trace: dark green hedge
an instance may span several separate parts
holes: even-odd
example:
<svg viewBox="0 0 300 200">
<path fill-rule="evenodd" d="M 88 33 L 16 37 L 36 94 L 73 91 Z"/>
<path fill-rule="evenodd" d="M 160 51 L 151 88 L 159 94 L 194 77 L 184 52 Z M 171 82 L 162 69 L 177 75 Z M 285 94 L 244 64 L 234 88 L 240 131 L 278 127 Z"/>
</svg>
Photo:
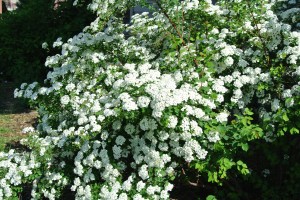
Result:
<svg viewBox="0 0 300 200">
<path fill-rule="evenodd" d="M 46 42 L 51 45 L 58 37 L 62 37 L 64 41 L 71 37 L 79 32 L 95 18 L 91 13 L 86 10 L 86 5 L 76 7 L 73 6 L 71 1 L 62 2 L 58 8 L 54 10 L 54 0 L 21 0 L 20 4 L 18 9 L 12 12 L 6 12 L 0 16 L 0 80 L 4 80 L 13 81 L 18 83 L 25 82 L 40 81 L 44 79 L 47 73 L 47 70 L 44 65 L 47 55 L 58 53 L 56 49 L 51 49 L 47 52 L 41 48 L 42 43 Z M 89 1 L 85 1 L 85 4 L 89 3 Z"/>
</svg>

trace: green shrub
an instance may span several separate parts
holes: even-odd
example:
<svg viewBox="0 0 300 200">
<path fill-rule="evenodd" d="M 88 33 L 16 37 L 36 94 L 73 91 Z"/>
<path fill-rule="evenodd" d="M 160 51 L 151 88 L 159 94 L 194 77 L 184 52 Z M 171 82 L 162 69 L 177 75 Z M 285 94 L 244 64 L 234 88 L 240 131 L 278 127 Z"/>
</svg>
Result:
<svg viewBox="0 0 300 200">
<path fill-rule="evenodd" d="M 48 52 L 47 52 L 41 48 L 44 41 L 51 45 L 59 36 L 64 41 L 73 35 L 78 32 L 92 21 L 93 15 L 84 8 L 80 7 L 73 7 L 71 1 L 61 2 L 58 8 L 54 10 L 54 0 L 21 0 L 17 10 L 11 12 L 7 12 L 0 16 L 0 71 L 2 74 L 2 79 L 14 81 L 18 83 L 32 81 L 43 81 L 49 70 L 44 67 L 44 63 L 48 53 L 52 54 L 59 53 L 57 49 L 50 48 Z M 84 4 L 87 5 L 88 1 Z"/>
</svg>

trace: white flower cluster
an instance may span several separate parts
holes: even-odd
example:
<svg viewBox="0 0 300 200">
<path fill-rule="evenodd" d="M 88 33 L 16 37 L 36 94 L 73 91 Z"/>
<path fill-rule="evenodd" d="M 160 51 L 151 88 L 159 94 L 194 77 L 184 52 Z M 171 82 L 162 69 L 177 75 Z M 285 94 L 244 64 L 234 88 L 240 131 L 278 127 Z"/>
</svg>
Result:
<svg viewBox="0 0 300 200">
<path fill-rule="evenodd" d="M 86 30 L 63 43 L 58 39 L 53 45 L 62 48 L 62 53 L 48 58 L 45 65 L 52 68 L 45 81 L 49 87 L 40 87 L 37 83 L 25 84 L 15 91 L 15 96 L 28 98 L 38 103 L 41 119 L 37 129 L 40 133 L 35 137 L 35 150 L 31 155 L 45 157 L 48 163 L 41 181 L 49 183 L 52 188 L 34 185 L 32 195 L 38 199 L 38 194 L 53 200 L 58 192 L 57 188 L 69 185 L 76 194 L 76 199 L 140 199 L 168 199 L 173 186 L 170 180 L 175 176 L 180 163 L 200 162 L 206 159 L 215 143 L 221 141 L 226 134 L 226 126 L 231 126 L 231 120 L 253 102 L 257 103 L 257 111 L 262 121 L 277 115 L 282 107 L 290 108 L 296 105 L 300 91 L 299 69 L 300 47 L 299 32 L 291 31 L 288 24 L 281 22 L 266 1 L 262 1 L 262 6 L 268 11 L 254 20 L 250 18 L 240 19 L 244 24 L 227 25 L 227 19 L 236 17 L 234 11 L 229 11 L 228 4 L 221 0 L 217 6 L 208 1 L 188 0 L 180 2 L 177 6 L 167 7 L 168 18 L 164 13 L 153 13 L 152 17 L 146 13 L 134 16 L 130 25 L 124 25 L 121 19 L 111 18 L 102 31 L 100 28 L 101 20 L 119 8 L 123 9 L 128 1 L 94 0 L 90 7 L 100 16 Z M 30 174 L 32 169 L 39 165 L 33 161 L 30 165 L 16 160 L 16 154 L 12 153 L 0 157 L 0 167 L 8 170 L 5 177 L 0 180 L 0 196 L 8 197 L 11 193 L 10 185 L 19 185 L 22 179 Z M 195 42 L 189 41 L 187 37 L 190 33 L 184 31 L 178 36 L 178 31 L 170 19 L 183 12 L 177 8 L 182 8 L 186 16 L 190 15 L 191 25 L 195 23 Z M 289 63 L 284 74 L 298 81 L 283 85 L 274 81 L 279 75 L 267 69 L 272 63 L 269 52 L 276 56 L 276 63 Z M 197 29 L 201 19 L 193 15 L 201 12 L 216 17 L 217 21 L 210 30 Z M 246 38 L 247 43 L 237 44 L 239 38 Z M 275 126 L 278 121 L 274 120 L 270 125 L 268 121 L 268 127 Z M 279 90 L 280 95 L 276 95 L 274 87 Z M 70 169 L 74 170 L 67 173 L 59 173 Z M 5 156 L 12 157 L 5 161 Z M 126 31 L 131 33 L 125 36 Z"/>
<path fill-rule="evenodd" d="M 26 127 L 22 130 L 22 134 L 23 132 L 25 134 L 34 132 L 36 130 L 32 127 Z"/>
<path fill-rule="evenodd" d="M 40 163 L 36 161 L 36 157 L 32 154 L 29 155 L 23 154 L 18 153 L 13 150 L 11 150 L 7 153 L 0 152 L 0 168 L 5 170 L 5 174 L 2 178 L 1 176 L 0 185 L 0 199 L 7 199 L 12 196 L 13 192 L 11 188 L 12 185 L 17 186 L 22 184 L 22 179 L 28 177 L 33 174 L 33 170 L 39 167 L 40 167 Z"/>
</svg>

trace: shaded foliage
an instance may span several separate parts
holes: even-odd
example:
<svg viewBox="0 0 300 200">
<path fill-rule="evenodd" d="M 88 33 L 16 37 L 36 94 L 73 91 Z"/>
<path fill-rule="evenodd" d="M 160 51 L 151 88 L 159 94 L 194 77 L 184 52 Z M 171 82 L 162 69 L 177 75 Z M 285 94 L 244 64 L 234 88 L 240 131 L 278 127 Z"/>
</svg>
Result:
<svg viewBox="0 0 300 200">
<path fill-rule="evenodd" d="M 47 52 L 40 47 L 44 41 L 51 45 L 59 36 L 64 40 L 69 38 L 89 24 L 94 17 L 90 12 L 85 9 L 89 1 L 85 2 L 83 6 L 73 7 L 72 1 L 60 2 L 59 6 L 54 10 L 54 0 L 21 0 L 17 10 L 4 13 L 0 18 L 0 63 L 2 79 L 18 82 L 33 81 L 40 81 L 44 79 L 48 70 L 43 66 L 48 53 L 53 54 L 58 53 L 56 49 L 51 49 Z"/>
</svg>

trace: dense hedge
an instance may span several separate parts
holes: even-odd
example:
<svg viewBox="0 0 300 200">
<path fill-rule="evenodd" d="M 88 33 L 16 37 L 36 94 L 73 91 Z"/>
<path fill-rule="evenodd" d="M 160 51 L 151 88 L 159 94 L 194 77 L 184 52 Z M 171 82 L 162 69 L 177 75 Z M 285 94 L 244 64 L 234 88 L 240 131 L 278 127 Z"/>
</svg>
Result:
<svg viewBox="0 0 300 200">
<path fill-rule="evenodd" d="M 44 79 L 48 71 L 44 66 L 44 63 L 48 53 L 52 54 L 59 53 L 59 51 L 52 48 L 48 49 L 50 53 L 42 49 L 42 44 L 45 42 L 52 44 L 59 36 L 64 41 L 81 30 L 91 22 L 93 18 L 91 12 L 87 11 L 86 6 L 89 2 L 85 2 L 82 7 L 74 7 L 72 1 L 61 2 L 58 8 L 54 10 L 54 0 L 21 0 L 17 10 L 10 12 L 6 12 L 0 16 L 0 79 L 18 82 L 31 81 L 40 81 Z"/>
</svg>

